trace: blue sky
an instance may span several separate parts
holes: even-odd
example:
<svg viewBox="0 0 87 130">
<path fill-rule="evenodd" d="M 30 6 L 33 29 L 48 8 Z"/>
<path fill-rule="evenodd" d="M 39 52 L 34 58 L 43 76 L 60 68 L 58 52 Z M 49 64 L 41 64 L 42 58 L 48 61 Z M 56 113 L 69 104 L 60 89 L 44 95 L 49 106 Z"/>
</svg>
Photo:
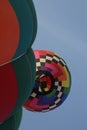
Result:
<svg viewBox="0 0 87 130">
<path fill-rule="evenodd" d="M 21 125 L 19 130 L 87 130 L 87 100 L 86 102 L 87 96 L 87 45 L 87 0 L 33 0 L 36 10 L 38 21 L 38 30 L 37 35 L 35 41 L 33 45 L 33 49 L 47 49 L 57 53 L 66 61 L 71 73 L 72 79 L 72 84 L 70 93 L 67 99 L 66 100 L 61 106 L 54 110 L 47 113 L 36 113 L 30 112 L 24 109 L 23 114 Z"/>
</svg>

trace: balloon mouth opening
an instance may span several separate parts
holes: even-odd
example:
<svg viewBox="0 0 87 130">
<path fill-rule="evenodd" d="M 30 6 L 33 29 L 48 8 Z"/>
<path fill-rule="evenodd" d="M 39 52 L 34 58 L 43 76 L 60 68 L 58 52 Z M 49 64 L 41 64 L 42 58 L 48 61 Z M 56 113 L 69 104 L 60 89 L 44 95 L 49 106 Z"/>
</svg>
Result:
<svg viewBox="0 0 87 130">
<path fill-rule="evenodd" d="M 52 75 L 49 71 L 45 70 L 39 70 L 38 72 L 37 70 L 35 84 L 34 88 L 35 90 L 34 91 L 40 95 L 45 95 L 51 92 L 52 92 L 54 84 L 54 79 Z"/>
</svg>

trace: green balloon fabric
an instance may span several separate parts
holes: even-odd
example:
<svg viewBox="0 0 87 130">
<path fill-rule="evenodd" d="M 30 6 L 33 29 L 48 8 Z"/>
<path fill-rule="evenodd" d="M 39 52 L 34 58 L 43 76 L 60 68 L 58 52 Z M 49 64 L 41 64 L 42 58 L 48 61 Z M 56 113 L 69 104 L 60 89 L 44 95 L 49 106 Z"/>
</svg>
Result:
<svg viewBox="0 0 87 130">
<path fill-rule="evenodd" d="M 33 85 L 35 80 L 36 74 L 36 61 L 34 53 L 35 52 L 31 49 L 29 49 L 26 54 L 27 54 L 28 57 L 30 61 L 31 65 L 32 77 L 32 83 Z"/>
<path fill-rule="evenodd" d="M 22 118 L 22 111 L 23 111 L 21 107 L 16 113 L 4 122 L 5 123 L 0 124 L 0 130 L 18 130 L 19 129 Z"/>
<path fill-rule="evenodd" d="M 12 61 L 12 62 L 0 67 L 0 86 L 2 86 L 4 87 L 0 87 L 0 109 L 1 107 L 0 112 L 0 122 L 2 122 L 4 121 L 9 117 L 17 112 L 17 111 L 25 102 L 31 93 L 31 92 L 33 88 L 33 84 L 35 77 L 36 73 L 35 75 L 36 70 L 35 72 L 36 67 L 34 54 L 32 49 L 30 48 L 23 56 L 14 61 Z M 8 109 L 7 107 L 8 105 Z"/>
<path fill-rule="evenodd" d="M 33 32 L 33 37 L 31 42 L 31 46 L 32 45 L 36 37 L 37 31 L 37 17 L 35 8 L 34 4 L 32 0 L 27 0 L 27 2 L 29 6 L 29 8 L 31 8 L 32 15 L 34 20 L 33 21 L 33 27 L 34 25 Z"/>
<path fill-rule="evenodd" d="M 31 49 L 29 49 L 26 54 L 22 57 L 20 58 L 20 62 L 18 58 L 18 63 L 17 60 L 12 63 L 14 67 L 15 71 L 17 75 L 17 77 L 19 84 L 19 96 L 16 106 L 15 110 L 19 109 L 20 106 L 24 103 L 25 103 L 25 102 L 30 94 L 31 94 L 33 87 L 34 82 L 36 74 L 36 62 L 33 50 Z M 23 78 L 21 74 L 21 73 L 23 72 Z M 26 88 L 25 86 L 26 83 Z"/>
<path fill-rule="evenodd" d="M 17 114 L 15 114 L 15 130 L 19 130 L 18 129 L 20 126 L 22 118 L 23 109 L 22 108 L 18 110 Z"/>
</svg>

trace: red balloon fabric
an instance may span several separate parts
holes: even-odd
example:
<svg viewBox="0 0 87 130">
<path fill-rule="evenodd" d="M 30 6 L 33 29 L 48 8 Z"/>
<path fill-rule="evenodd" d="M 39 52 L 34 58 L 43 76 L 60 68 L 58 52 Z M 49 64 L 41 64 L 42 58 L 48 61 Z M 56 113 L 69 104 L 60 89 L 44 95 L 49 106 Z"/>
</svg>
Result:
<svg viewBox="0 0 87 130">
<path fill-rule="evenodd" d="M 16 104 L 18 97 L 18 85 L 16 75 L 13 68 L 11 64 L 6 64 L 8 65 L 5 65 L 1 67 L 0 68 L 0 122 L 2 122 L 12 113 L 14 108 L 16 105 Z"/>
<path fill-rule="evenodd" d="M 13 9 L 8 0 L 0 0 L 0 65 L 5 63 L 11 60 L 14 55 L 14 53 L 15 53 L 18 46 L 19 38 L 20 34 L 19 27 L 19 23 L 17 19 L 17 17 Z"/>
</svg>

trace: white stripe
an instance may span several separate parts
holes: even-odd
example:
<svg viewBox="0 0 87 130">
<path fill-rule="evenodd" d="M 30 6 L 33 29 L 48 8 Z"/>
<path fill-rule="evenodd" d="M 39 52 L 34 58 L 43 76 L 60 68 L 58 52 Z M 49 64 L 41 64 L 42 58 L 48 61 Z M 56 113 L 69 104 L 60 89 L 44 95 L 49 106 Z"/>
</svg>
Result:
<svg viewBox="0 0 87 130">
<path fill-rule="evenodd" d="M 61 88 L 63 87 L 59 86 L 58 85 L 58 89 L 56 90 L 61 91 Z"/>
<path fill-rule="evenodd" d="M 36 62 L 36 66 L 39 67 L 37 66 L 41 66 L 40 62 Z"/>
<path fill-rule="evenodd" d="M 31 95 L 32 97 L 36 97 L 37 94 L 33 92 Z"/>
<path fill-rule="evenodd" d="M 61 99 L 59 97 L 55 102 L 55 104 L 59 103 Z"/>
<path fill-rule="evenodd" d="M 46 59 L 52 61 L 53 58 L 48 56 L 46 56 Z"/>
<path fill-rule="evenodd" d="M 59 84 L 56 80 L 55 85 L 56 86 L 60 85 Z"/>
<path fill-rule="evenodd" d="M 48 109 L 44 110 L 41 111 L 43 112 L 48 112 L 50 110 Z"/>
<path fill-rule="evenodd" d="M 54 56 L 53 55 L 53 59 L 55 59 L 58 63 L 60 59 L 58 57 Z"/>
<path fill-rule="evenodd" d="M 58 97 L 60 98 L 62 96 L 62 92 L 59 92 Z"/>
<path fill-rule="evenodd" d="M 49 107 L 51 109 L 56 107 L 56 104 L 53 105 Z"/>
<path fill-rule="evenodd" d="M 60 59 L 60 60 L 65 67 L 66 63 L 62 60 L 64 59 Z"/>
<path fill-rule="evenodd" d="M 45 64 L 46 60 L 45 58 L 44 58 L 40 58 L 40 62 L 44 62 Z"/>
</svg>

